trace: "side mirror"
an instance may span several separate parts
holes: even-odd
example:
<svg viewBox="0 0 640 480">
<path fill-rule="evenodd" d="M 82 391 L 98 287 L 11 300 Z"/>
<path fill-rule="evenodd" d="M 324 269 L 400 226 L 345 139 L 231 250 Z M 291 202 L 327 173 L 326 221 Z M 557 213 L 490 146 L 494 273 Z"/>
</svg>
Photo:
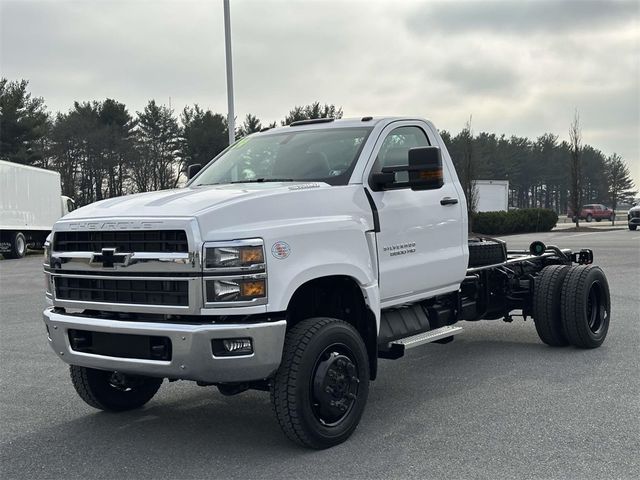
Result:
<svg viewBox="0 0 640 480">
<path fill-rule="evenodd" d="M 394 189 L 410 187 L 413 190 L 425 190 L 438 189 L 443 186 L 443 171 L 441 151 L 438 147 L 428 146 L 430 147 L 419 147 L 413 148 L 408 151 L 408 165 L 399 165 L 383 167 L 381 172 L 372 174 L 372 182 L 374 185 L 374 189 Z M 408 172 L 408 181 L 400 182 L 396 181 L 396 172 Z"/>
<path fill-rule="evenodd" d="M 412 190 L 425 190 L 438 189 L 443 186 L 443 168 L 441 150 L 437 147 L 430 146 L 428 147 L 420 147 L 409 149 L 409 183 Z"/>
<path fill-rule="evenodd" d="M 193 164 L 188 166 L 187 173 L 187 179 L 189 180 L 193 178 L 202 168 L 202 164 Z"/>
</svg>

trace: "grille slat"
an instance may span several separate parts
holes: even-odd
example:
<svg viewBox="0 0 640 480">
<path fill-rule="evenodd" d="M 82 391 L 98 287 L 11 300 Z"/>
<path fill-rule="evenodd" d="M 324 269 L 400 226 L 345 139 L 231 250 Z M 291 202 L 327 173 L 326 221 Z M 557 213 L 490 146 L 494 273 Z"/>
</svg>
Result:
<svg viewBox="0 0 640 480">
<path fill-rule="evenodd" d="M 183 280 L 134 280 L 78 278 L 68 277 L 56 277 L 55 282 L 56 299 L 65 300 L 70 300 L 109 303 L 122 303 L 169 306 L 188 306 L 188 282 Z"/>
<path fill-rule="evenodd" d="M 181 253 L 188 251 L 188 244 L 186 232 L 182 230 L 158 230 L 156 231 L 79 231 L 57 232 L 54 235 L 53 250 L 59 252 L 81 251 L 98 253 L 104 248 L 114 248 L 122 252 L 158 252 Z"/>
</svg>

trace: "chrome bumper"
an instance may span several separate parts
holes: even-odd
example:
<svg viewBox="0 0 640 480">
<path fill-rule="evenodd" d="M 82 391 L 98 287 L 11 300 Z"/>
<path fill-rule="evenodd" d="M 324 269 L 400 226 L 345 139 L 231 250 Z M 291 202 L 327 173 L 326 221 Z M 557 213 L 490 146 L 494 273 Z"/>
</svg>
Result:
<svg viewBox="0 0 640 480">
<path fill-rule="evenodd" d="M 280 364 L 285 336 L 286 320 L 248 324 L 223 324 L 189 325 L 109 320 L 56 313 L 49 307 L 43 314 L 51 347 L 62 360 L 69 364 L 125 373 L 209 382 L 239 382 L 263 379 L 272 375 Z M 70 329 L 98 332 L 169 337 L 172 344 L 172 359 L 167 361 L 106 356 L 72 350 L 68 333 Z M 226 338 L 252 338 L 254 351 L 251 355 L 218 357 L 213 355 L 211 340 Z"/>
</svg>

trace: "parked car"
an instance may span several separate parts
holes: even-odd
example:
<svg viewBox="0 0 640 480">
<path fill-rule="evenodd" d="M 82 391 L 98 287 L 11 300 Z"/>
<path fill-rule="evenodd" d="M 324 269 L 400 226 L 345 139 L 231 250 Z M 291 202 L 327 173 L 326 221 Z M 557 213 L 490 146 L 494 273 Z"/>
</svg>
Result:
<svg viewBox="0 0 640 480">
<path fill-rule="evenodd" d="M 588 223 L 595 219 L 598 223 L 603 219 L 611 221 L 615 220 L 615 211 L 601 204 L 589 204 L 582 206 L 582 207 L 579 213 L 579 220 L 586 220 Z M 569 210 L 567 214 L 568 218 L 574 218 L 573 210 Z"/>
<path fill-rule="evenodd" d="M 640 224 L 640 205 L 635 204 L 628 212 L 628 224 L 629 230 L 635 230 Z"/>
</svg>

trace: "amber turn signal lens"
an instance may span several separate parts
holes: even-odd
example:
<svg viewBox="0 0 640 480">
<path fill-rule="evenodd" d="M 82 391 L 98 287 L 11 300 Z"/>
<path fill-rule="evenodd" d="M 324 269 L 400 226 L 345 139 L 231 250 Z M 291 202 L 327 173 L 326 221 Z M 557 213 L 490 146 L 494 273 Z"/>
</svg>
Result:
<svg viewBox="0 0 640 480">
<path fill-rule="evenodd" d="M 265 280 L 257 280 L 255 281 L 245 281 L 240 284 L 241 288 L 241 296 L 247 298 L 251 298 L 262 297 L 266 296 L 266 285 Z"/>
<path fill-rule="evenodd" d="M 262 247 L 244 247 L 240 249 L 240 261 L 242 265 L 248 265 L 253 264 L 264 263 L 263 251 Z"/>
<path fill-rule="evenodd" d="M 442 169 L 435 169 L 431 170 L 421 170 L 419 173 L 419 178 L 422 180 L 437 180 L 442 178 L 443 177 L 443 173 Z"/>
</svg>

